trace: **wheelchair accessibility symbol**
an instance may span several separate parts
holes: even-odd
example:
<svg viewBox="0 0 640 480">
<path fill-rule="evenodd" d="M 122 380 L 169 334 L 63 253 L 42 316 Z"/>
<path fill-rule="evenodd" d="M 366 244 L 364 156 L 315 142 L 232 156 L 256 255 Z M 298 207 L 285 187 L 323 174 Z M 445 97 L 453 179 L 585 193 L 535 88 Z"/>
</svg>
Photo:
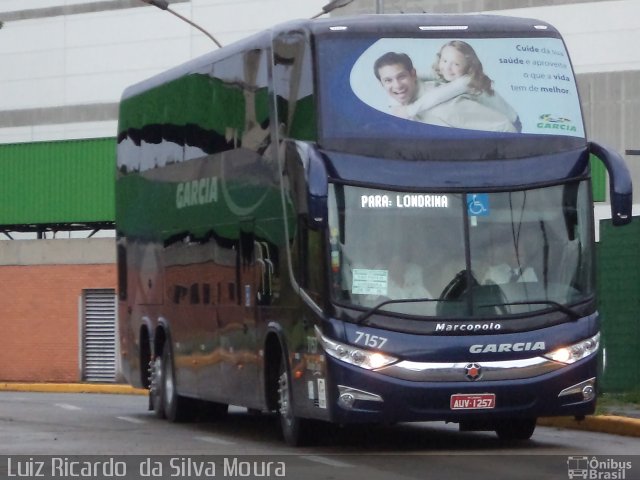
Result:
<svg viewBox="0 0 640 480">
<path fill-rule="evenodd" d="M 489 216 L 489 198 L 488 194 L 471 194 L 467 196 L 468 216 Z"/>
</svg>

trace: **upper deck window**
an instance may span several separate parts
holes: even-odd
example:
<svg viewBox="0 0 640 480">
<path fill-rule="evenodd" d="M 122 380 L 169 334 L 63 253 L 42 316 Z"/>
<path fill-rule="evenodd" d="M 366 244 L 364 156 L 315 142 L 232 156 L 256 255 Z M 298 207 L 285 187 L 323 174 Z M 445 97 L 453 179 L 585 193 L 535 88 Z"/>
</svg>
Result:
<svg viewBox="0 0 640 480">
<path fill-rule="evenodd" d="M 550 153 L 583 145 L 585 134 L 577 89 L 569 57 L 561 39 L 545 37 L 522 38 L 371 38 L 341 36 L 334 38 L 323 37 L 317 44 L 322 137 L 328 148 L 332 142 L 359 139 L 425 142 L 471 140 L 470 147 L 481 158 L 486 158 L 489 152 L 473 144 L 483 141 L 494 153 L 494 158 Z M 545 146 L 514 148 L 513 144 L 532 145 L 543 140 L 541 136 L 552 136 L 552 142 Z M 500 146 L 510 146 L 501 153 Z"/>
</svg>

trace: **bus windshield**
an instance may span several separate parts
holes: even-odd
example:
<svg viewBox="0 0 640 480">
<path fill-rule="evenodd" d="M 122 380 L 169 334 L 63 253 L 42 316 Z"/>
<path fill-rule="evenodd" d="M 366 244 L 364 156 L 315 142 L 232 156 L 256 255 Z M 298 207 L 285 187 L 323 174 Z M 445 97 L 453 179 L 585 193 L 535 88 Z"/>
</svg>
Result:
<svg viewBox="0 0 640 480">
<path fill-rule="evenodd" d="M 417 160 L 507 158 L 555 153 L 585 146 L 585 134 L 577 88 L 570 61 L 562 39 L 553 37 L 517 38 L 412 38 L 349 37 L 322 37 L 317 44 L 317 61 L 320 121 L 320 141 L 325 149 L 370 155 Z"/>
<path fill-rule="evenodd" d="M 592 214 L 590 209 L 588 184 L 583 181 L 537 189 L 488 193 L 420 193 L 382 190 L 344 185 L 331 185 L 329 201 L 330 252 L 333 297 L 336 303 L 370 309 L 387 300 L 414 299 L 412 302 L 390 302 L 379 308 L 387 312 L 420 316 L 458 318 L 508 316 L 557 309 L 591 299 L 594 293 L 592 235 Z"/>
</svg>

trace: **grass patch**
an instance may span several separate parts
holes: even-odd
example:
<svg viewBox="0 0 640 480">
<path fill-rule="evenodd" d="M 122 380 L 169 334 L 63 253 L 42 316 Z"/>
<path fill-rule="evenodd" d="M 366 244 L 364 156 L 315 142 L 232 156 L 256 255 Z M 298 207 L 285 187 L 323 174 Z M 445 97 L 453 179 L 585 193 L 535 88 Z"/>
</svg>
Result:
<svg viewBox="0 0 640 480">
<path fill-rule="evenodd" d="M 616 410 L 623 406 L 640 409 L 640 391 L 632 391 L 634 392 L 614 393 L 603 393 L 598 396 L 596 414 L 606 414 Z"/>
<path fill-rule="evenodd" d="M 599 396 L 599 401 L 609 401 L 617 403 L 628 403 L 635 404 L 640 406 L 640 391 L 632 391 L 634 392 L 616 393 L 604 393 Z"/>
</svg>

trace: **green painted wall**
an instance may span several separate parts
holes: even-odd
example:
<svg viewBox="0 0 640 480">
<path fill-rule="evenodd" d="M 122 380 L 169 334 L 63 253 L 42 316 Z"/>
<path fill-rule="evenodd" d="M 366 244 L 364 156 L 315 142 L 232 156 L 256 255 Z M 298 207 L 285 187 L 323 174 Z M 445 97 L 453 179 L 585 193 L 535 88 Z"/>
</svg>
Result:
<svg viewBox="0 0 640 480">
<path fill-rule="evenodd" d="M 604 373 L 601 386 L 605 392 L 627 392 L 640 389 L 640 319 L 638 315 L 640 311 L 640 218 L 635 217 L 631 224 L 623 227 L 613 227 L 610 220 L 600 221 L 600 241 L 597 252 L 599 310 L 602 316 L 602 328 L 604 355 Z"/>
</svg>

